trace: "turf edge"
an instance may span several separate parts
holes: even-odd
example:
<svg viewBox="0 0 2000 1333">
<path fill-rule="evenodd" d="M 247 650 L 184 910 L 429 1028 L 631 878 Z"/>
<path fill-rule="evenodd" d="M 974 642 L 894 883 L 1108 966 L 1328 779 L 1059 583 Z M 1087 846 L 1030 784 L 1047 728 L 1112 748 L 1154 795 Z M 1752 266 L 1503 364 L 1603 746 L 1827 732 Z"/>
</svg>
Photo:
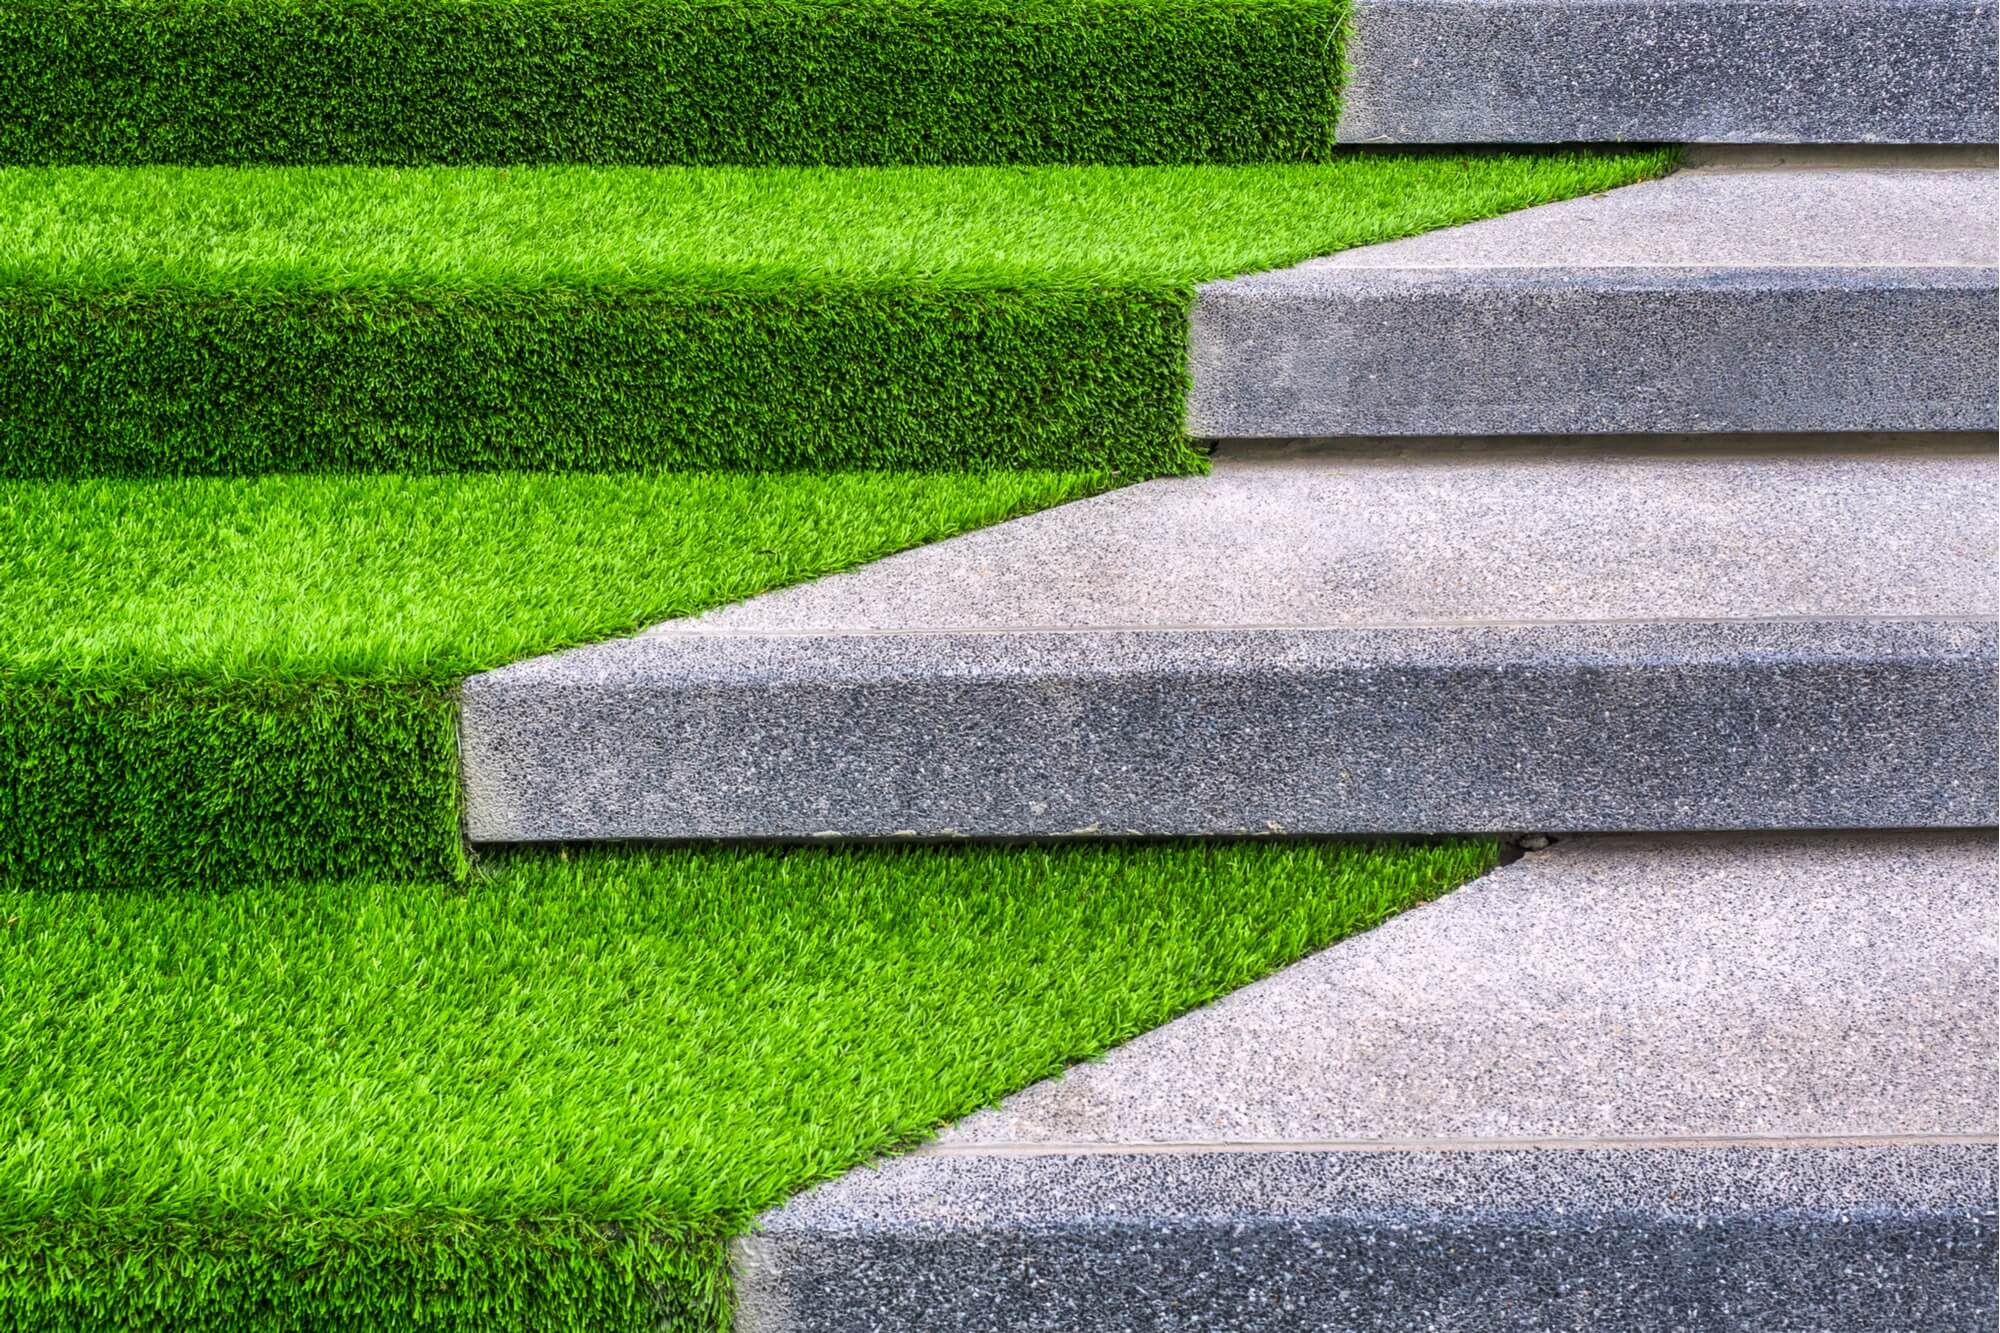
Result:
<svg viewBox="0 0 2000 1333">
<path fill-rule="evenodd" d="M 1319 161 L 1332 147 L 1338 109 L 1345 0 L 696 0 L 404 0 L 197 0 L 135 0 L 113 5 L 18 0 L 0 7 L 0 162 L 30 164 L 718 164 L 1227 163 Z"/>
<path fill-rule="evenodd" d="M 1183 437 L 1181 413 L 1189 379 L 1184 342 L 1194 293 L 1173 290 L 820 292 L 764 294 L 416 291 L 313 294 L 93 293 L 18 291 L 0 296 L 0 476 L 59 479 L 81 476 L 236 475 L 299 471 L 617 470 L 639 468 L 762 470 L 1112 468 L 1134 477 L 1198 472 L 1202 462 Z"/>
<path fill-rule="evenodd" d="M 298 1333 L 334 1327 L 353 1333 L 404 1333 L 409 1330 L 479 1330 L 483 1333 L 582 1333 L 586 1330 L 642 1330 L 646 1333 L 727 1333 L 729 1308 L 725 1240 L 670 1234 L 647 1227 L 562 1219 L 499 1222 L 448 1218 L 276 1219 L 224 1229 L 172 1222 L 141 1231 L 89 1223 L 57 1222 L 0 1229 L 0 1328 L 26 1333 L 183 1328 L 209 1333 Z"/>
<path fill-rule="evenodd" d="M 467 865 L 460 837 L 455 701 L 450 686 L 416 682 L 300 682 L 24 683 L 0 678 L 0 882 L 60 884 L 72 887 L 170 886 L 320 875 L 398 873 L 422 879 L 456 879 Z"/>
</svg>

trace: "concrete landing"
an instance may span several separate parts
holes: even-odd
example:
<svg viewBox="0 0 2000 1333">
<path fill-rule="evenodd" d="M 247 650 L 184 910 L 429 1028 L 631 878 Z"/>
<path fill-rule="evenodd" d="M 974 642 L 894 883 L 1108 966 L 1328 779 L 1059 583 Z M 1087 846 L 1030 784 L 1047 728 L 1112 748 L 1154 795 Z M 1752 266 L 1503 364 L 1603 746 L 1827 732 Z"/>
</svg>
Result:
<svg viewBox="0 0 2000 1333">
<path fill-rule="evenodd" d="M 1577 839 L 1561 842 L 962 1122 L 916 1154 L 852 1173 L 773 1212 L 736 1248 L 743 1333 L 846 1329 L 1637 1329 L 1987 1330 L 1994 1322 L 1996 1062 L 1990 1027 L 1996 976 L 1994 837 L 1987 833 Z"/>
<path fill-rule="evenodd" d="M 1713 165 L 1635 186 L 1203 286 L 1193 313 L 1189 433 L 1215 439 L 1347 436 L 1993 429 L 1996 423 L 1995 358 L 2000 358 L 1995 171 L 1977 168 Z"/>
<path fill-rule="evenodd" d="M 521 663 L 467 681 L 461 741 L 473 840 L 1019 836 L 1907 826 L 1988 824 L 2000 791 L 1995 772 L 1995 462 L 1991 446 L 1848 448 L 1826 443 L 1756 451 L 1570 446 L 1256 455 L 1220 460 L 1210 477 L 1156 481 L 1045 512 L 631 638 Z"/>
</svg>

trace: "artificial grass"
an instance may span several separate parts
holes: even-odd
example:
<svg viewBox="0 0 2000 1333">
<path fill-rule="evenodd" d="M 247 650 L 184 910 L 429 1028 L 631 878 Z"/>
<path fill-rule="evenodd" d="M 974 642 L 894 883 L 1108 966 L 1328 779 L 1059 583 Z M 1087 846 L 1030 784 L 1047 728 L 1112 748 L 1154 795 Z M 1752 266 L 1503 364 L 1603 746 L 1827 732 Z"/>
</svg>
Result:
<svg viewBox="0 0 2000 1333">
<path fill-rule="evenodd" d="M 1495 855 L 1488 842 L 1393 847 L 1244 844 L 676 853 L 510 858 L 464 891 L 376 881 L 197 896 L 0 893 L 0 1287 L 0 1327 L 18 1333 L 95 1329 L 272 1330 L 721 1330 L 727 1326 L 723 1239 L 788 1195 L 1484 871 Z"/>
<path fill-rule="evenodd" d="M 0 171 L 0 476 L 250 474 L 276 471 L 687 468 L 1111 468 L 1133 477 L 1197 470 L 1182 429 L 1189 313 L 1196 283 L 1618 185 L 1669 169 L 1665 151 L 1354 155 L 1321 166 L 1148 168 L 364 170 L 19 169 Z"/>
<path fill-rule="evenodd" d="M 391 873 L 450 878 L 461 872 L 454 680 L 475 671 L 708 608 L 1091 492 L 1110 483 L 1102 474 L 1009 472 L 980 474 L 315 476 L 0 484 L 0 845 L 0 881 L 63 885 L 195 885 L 304 874 Z"/>
<path fill-rule="evenodd" d="M 1301 162 L 1323 157 L 1334 141 L 1346 7 L 1344 0 L 410 0 L 392 4 L 327 0 L 15 0 L 0 9 L 0 162 L 134 164 L 875 164 Z"/>
</svg>

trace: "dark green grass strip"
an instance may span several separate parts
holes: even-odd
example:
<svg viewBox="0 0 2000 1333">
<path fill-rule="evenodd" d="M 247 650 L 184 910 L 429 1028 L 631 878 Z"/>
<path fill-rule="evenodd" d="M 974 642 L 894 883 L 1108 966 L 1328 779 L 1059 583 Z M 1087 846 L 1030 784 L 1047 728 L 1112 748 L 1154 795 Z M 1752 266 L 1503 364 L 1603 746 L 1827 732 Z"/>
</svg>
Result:
<svg viewBox="0 0 2000 1333">
<path fill-rule="evenodd" d="M 500 469 L 727 468 L 731 469 L 1113 467 L 1141 476 L 1192 472 L 1199 462 L 1181 437 L 1187 302 L 1169 294 L 1101 292 L 805 292 L 794 295 L 467 293 L 254 294 L 236 298 L 0 296 L 0 466 L 17 475 L 238 475 L 323 469 L 435 472 Z"/>
<path fill-rule="evenodd" d="M 9 164 L 870 164 L 1308 162 L 1326 155 L 1334 138 L 1345 5 L 1341 0 L 472 0 L 120 0 L 7 0 L 0 8 L 0 159 Z"/>
<path fill-rule="evenodd" d="M 1354 155 L 1313 167 L 1065 169 L 12 170 L 0 171 L 0 476 L 252 474 L 275 471 L 686 468 L 785 469 L 1109 468 L 1133 477 L 1197 470 L 1183 433 L 1188 315 L 1196 283 L 1631 182 L 1669 169 L 1668 153 Z"/>
<path fill-rule="evenodd" d="M 0 484 L 0 881 L 65 886 L 210 884 L 302 874 L 392 873 L 449 878 L 461 870 L 453 682 L 470 672 L 681 616 L 1075 497 L 1109 484 L 1101 474 L 991 474 L 318 476 Z"/>
<path fill-rule="evenodd" d="M 18 1333 L 94 1330 L 416 1330 L 545 1333 L 723 1329 L 727 1307 L 722 1240 L 783 1198 L 1482 872 L 1495 856 L 1486 842 L 1401 847 L 1242 844 L 678 853 L 506 859 L 458 891 L 376 880 L 217 895 L 0 893 L 0 1171 L 0 1327 Z"/>
<path fill-rule="evenodd" d="M 210 884 L 246 877 L 395 870 L 420 878 L 451 878 L 462 872 L 455 706 L 450 687 L 426 683 L 137 681 L 114 685 L 26 684 L 0 674 L 0 881 L 80 886 Z"/>
</svg>

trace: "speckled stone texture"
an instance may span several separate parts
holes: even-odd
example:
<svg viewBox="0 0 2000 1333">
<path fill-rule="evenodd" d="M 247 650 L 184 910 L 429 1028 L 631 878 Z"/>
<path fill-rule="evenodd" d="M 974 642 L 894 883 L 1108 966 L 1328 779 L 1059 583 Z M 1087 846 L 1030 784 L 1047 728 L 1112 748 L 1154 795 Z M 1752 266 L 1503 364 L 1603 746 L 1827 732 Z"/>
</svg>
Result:
<svg viewBox="0 0 2000 1333">
<path fill-rule="evenodd" d="M 1990 822 L 1996 798 L 1993 457 L 1982 452 L 1798 452 L 1707 458 L 1567 450 L 1346 458 L 1321 455 L 1222 466 L 1209 478 L 1156 482 L 1004 525 L 704 618 L 475 676 L 463 687 L 462 744 L 470 836 L 484 842 L 625 838 L 1151 834 L 1972 825 Z"/>
<path fill-rule="evenodd" d="M 1994 839 L 1989 833 L 1567 839 L 969 1119 L 917 1154 L 853 1172 L 773 1211 L 736 1248 L 740 1333 L 828 1330 L 1585 1330 L 1988 1330 L 1994 1325 L 1996 1066 L 1990 1031 L 1996 969 Z"/>
<path fill-rule="evenodd" d="M 2000 1087 L 1992 1014 L 1999 981 L 1994 834 L 1985 832 L 1583 838 L 1562 841 L 1244 989 L 964 1121 L 939 1139 L 954 1148 L 1311 1141 L 1604 1140 L 1992 1133 Z"/>
<path fill-rule="evenodd" d="M 1943 1146 L 1888 1149 L 1727 1149 L 1365 1154 L 1332 1152 L 900 1160 L 872 1174 L 869 1190 L 807 1197 L 736 1247 L 738 1333 L 1114 1333 L 1133 1331 L 1463 1333 L 1729 1330 L 1756 1333 L 1989 1333 L 1995 1321 L 1994 1155 L 1988 1147 Z"/>
<path fill-rule="evenodd" d="M 1219 439 L 1333 436 L 1993 429 L 1996 421 L 1996 196 L 1993 170 L 1773 166 L 1705 169 L 1202 287 L 1192 319 L 1190 433 Z"/>
<path fill-rule="evenodd" d="M 1357 0 L 1338 137 L 1346 143 L 1584 142 L 1991 143 L 1995 140 L 1996 83 L 1997 7 L 1986 0 L 1738 0 Z"/>
</svg>

